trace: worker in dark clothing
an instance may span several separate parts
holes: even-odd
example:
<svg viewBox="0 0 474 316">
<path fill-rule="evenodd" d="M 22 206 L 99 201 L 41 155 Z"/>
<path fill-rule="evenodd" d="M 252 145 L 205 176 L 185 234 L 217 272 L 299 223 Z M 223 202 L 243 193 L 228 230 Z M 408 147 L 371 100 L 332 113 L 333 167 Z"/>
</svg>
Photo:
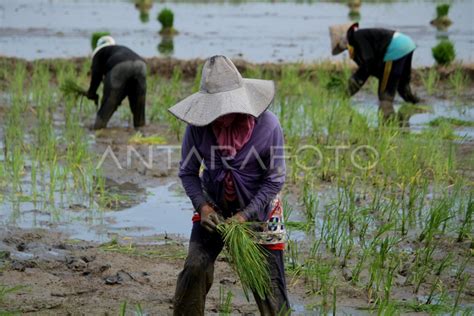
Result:
<svg viewBox="0 0 474 316">
<path fill-rule="evenodd" d="M 283 131 L 277 116 L 267 110 L 275 97 L 274 81 L 243 78 L 231 60 L 224 56 L 213 56 L 203 65 L 200 91 L 186 98 L 169 109 L 171 113 L 188 124 L 182 145 L 182 158 L 178 172 L 184 188 L 195 209 L 188 253 L 182 272 L 178 276 L 174 301 L 174 316 L 204 316 L 206 297 L 213 283 L 214 267 L 217 257 L 224 247 L 222 236 L 216 232 L 216 227 L 224 218 L 240 223 L 251 222 L 260 228 L 255 233 L 256 240 L 265 252 L 270 281 L 270 291 L 262 297 L 255 292 L 254 297 L 262 316 L 290 315 L 291 311 L 287 293 L 284 264 L 284 254 L 286 235 L 283 206 L 280 196 L 286 178 Z"/>
<path fill-rule="evenodd" d="M 383 116 L 384 122 L 396 116 L 393 106 L 393 101 L 397 91 L 405 101 L 413 103 L 418 103 L 419 99 L 412 91 L 410 87 L 412 58 L 416 46 L 412 39 L 406 35 L 398 32 L 381 28 L 375 28 L 359 29 L 358 23 L 335 26 L 330 28 L 333 55 L 338 54 L 348 48 L 350 57 L 356 62 L 359 67 L 349 80 L 349 85 L 348 89 L 351 96 L 358 92 L 370 75 L 379 79 L 379 87 L 378 91 L 379 99 L 379 109 Z"/>
<path fill-rule="evenodd" d="M 91 81 L 87 97 L 97 103 L 99 98 L 96 92 L 102 80 L 104 81 L 103 95 L 93 128 L 98 129 L 105 128 L 111 117 L 123 100 L 128 97 L 133 118 L 134 127 L 136 128 L 145 125 L 146 74 L 146 63 L 142 58 L 130 49 L 124 46 L 116 45 L 114 39 L 109 36 L 103 36 L 98 41 L 92 56 Z"/>
</svg>

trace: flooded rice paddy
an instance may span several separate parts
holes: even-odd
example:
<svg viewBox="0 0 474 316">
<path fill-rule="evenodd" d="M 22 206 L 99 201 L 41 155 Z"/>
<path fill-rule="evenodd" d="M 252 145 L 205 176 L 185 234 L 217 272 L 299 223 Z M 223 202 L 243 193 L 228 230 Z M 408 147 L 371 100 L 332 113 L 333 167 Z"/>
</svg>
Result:
<svg viewBox="0 0 474 316">
<path fill-rule="evenodd" d="M 343 3 L 332 1 L 265 1 L 177 1 L 155 2 L 148 13 L 149 21 L 142 22 L 133 1 L 124 0 L 108 1 L 73 0 L 59 1 L 39 0 L 35 1 L 19 0 L 8 0 L 0 2 L 0 54 L 29 59 L 86 56 L 90 54 L 90 37 L 93 32 L 105 30 L 110 31 L 119 43 L 131 47 L 144 57 L 160 56 L 159 47 L 169 47 L 161 53 L 182 59 L 203 58 L 216 54 L 222 54 L 255 62 L 303 61 L 308 62 L 330 59 L 341 60 L 330 56 L 328 29 L 330 25 L 349 22 L 349 8 Z M 418 47 L 413 59 L 416 66 L 433 65 L 431 49 L 442 38 L 448 38 L 454 43 L 458 59 L 468 63 L 473 62 L 474 27 L 472 23 L 473 2 L 469 0 L 453 0 L 450 13 L 453 24 L 448 30 L 440 32 L 430 25 L 430 20 L 434 18 L 436 1 L 364 1 L 360 10 L 360 22 L 363 27 L 385 27 L 399 30 L 413 37 Z M 166 6 L 175 11 L 175 27 L 180 33 L 172 39 L 162 38 L 158 33 L 160 26 L 156 19 L 158 12 Z"/>
<path fill-rule="evenodd" d="M 296 315 L 330 314 L 335 307 L 341 314 L 368 315 L 398 309 L 422 314 L 433 308 L 442 312 L 469 311 L 472 306 L 471 254 L 473 157 L 471 79 L 457 69 L 438 83 L 438 89 L 422 84 L 427 72 L 420 72 L 413 86 L 424 100 L 420 107 L 410 110 L 409 127 L 379 126 L 376 114 L 377 102 L 372 81 L 353 99 L 348 99 L 341 91 L 327 88 L 350 73 L 350 69 L 328 71 L 328 65 L 316 68 L 311 78 L 299 74 L 295 65 L 284 65 L 276 79 L 278 93 L 271 108 L 281 120 L 288 147 L 287 181 L 283 195 L 289 239 L 286 260 L 289 293 Z M 115 114 L 106 130 L 94 132 L 86 128 L 93 120 L 96 109 L 92 102 L 65 95 L 58 89 L 62 81 L 73 76 L 81 86 L 88 83 L 88 64 L 75 64 L 67 60 L 55 61 L 55 72 L 46 61 L 31 64 L 5 59 L 1 101 L 0 220 L 3 228 L 0 232 L 0 266 L 7 272 L 0 275 L 0 282 L 13 292 L 0 306 L 8 311 L 35 312 L 50 310 L 60 313 L 75 311 L 101 314 L 120 309 L 120 302 L 129 301 L 154 314 L 168 314 L 177 274 L 182 265 L 191 227 L 192 207 L 181 188 L 177 173 L 180 140 L 184 125 L 166 113 L 169 106 L 195 89 L 197 79 L 184 77 L 180 69 L 175 68 L 170 78 L 152 74 L 148 80 L 148 125 L 139 134 L 130 127 L 130 113 L 126 101 Z M 216 283 L 209 295 L 208 313 L 221 310 L 222 289 L 233 292 L 233 313 L 256 312 L 255 306 L 245 301 L 241 288 L 223 255 L 217 262 Z M 297 151 L 302 146 L 315 146 L 322 156 Z M 378 158 L 369 151 L 356 151 L 359 146 L 371 146 L 379 153 Z M 254 69 L 248 75 L 263 78 L 271 75 Z M 430 124 L 436 118 L 446 119 L 437 125 Z M 451 123 L 450 119 L 459 119 L 463 127 Z M 103 302 L 99 308 L 93 302 L 97 297 Z M 378 159 L 372 167 L 365 168 L 374 158 Z M 397 99 L 396 108 L 407 106 Z M 344 148 L 337 154 L 333 148 Z"/>
</svg>

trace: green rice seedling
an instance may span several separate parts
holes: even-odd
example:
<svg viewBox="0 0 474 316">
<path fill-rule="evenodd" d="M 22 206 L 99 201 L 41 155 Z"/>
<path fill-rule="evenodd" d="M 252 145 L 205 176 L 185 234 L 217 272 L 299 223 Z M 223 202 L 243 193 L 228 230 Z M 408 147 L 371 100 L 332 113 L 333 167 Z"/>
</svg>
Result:
<svg viewBox="0 0 474 316">
<path fill-rule="evenodd" d="M 143 311 L 143 310 L 140 303 L 137 303 L 135 306 L 135 315 L 138 316 L 142 316 L 146 315 Z"/>
<path fill-rule="evenodd" d="M 9 294 L 12 294 L 26 288 L 27 287 L 23 285 L 13 286 L 9 286 L 1 284 L 0 285 L 0 302 L 3 302 Z"/>
<path fill-rule="evenodd" d="M 386 306 L 390 304 L 392 285 L 393 287 L 393 281 L 394 275 L 398 268 L 400 263 L 399 261 L 395 261 L 390 263 L 390 265 L 386 271 L 386 273 L 383 288 L 384 296 L 383 298 L 383 302 Z"/>
<path fill-rule="evenodd" d="M 246 298 L 249 298 L 248 293 L 249 289 L 263 299 L 271 292 L 270 282 L 265 250 L 255 242 L 255 232 L 245 225 L 231 221 L 226 223 L 218 225 L 217 230 L 222 235 L 227 253 L 231 259 L 231 264 L 233 268 L 237 273 L 241 281 Z"/>
<path fill-rule="evenodd" d="M 396 316 L 400 315 L 400 311 L 398 307 L 395 303 L 391 302 L 386 302 L 384 301 L 380 303 L 377 310 L 377 315 L 380 316 Z"/>
<path fill-rule="evenodd" d="M 390 267 L 386 270 L 386 261 L 396 244 L 401 241 L 396 237 L 386 237 L 382 240 L 373 242 L 372 253 L 372 261 L 369 267 L 369 273 L 370 277 L 366 286 L 368 293 L 369 300 L 373 299 L 377 304 L 384 300 L 389 302 L 393 275 L 398 266 L 398 262 L 394 261 Z M 384 296 L 381 296 L 380 292 L 383 287 L 384 292 Z"/>
<path fill-rule="evenodd" d="M 218 305 L 219 315 L 225 316 L 223 315 L 230 315 L 232 312 L 232 303 L 233 295 L 232 291 L 229 290 L 226 292 L 224 287 L 220 286 L 219 289 L 219 303 Z"/>
<path fill-rule="evenodd" d="M 193 83 L 192 89 L 192 93 L 195 93 L 199 91 L 200 89 L 201 82 L 202 72 L 203 65 L 199 65 L 196 71 L 196 74 Z"/>
<path fill-rule="evenodd" d="M 448 16 L 450 7 L 450 4 L 438 4 L 436 8 L 436 18 L 431 21 L 430 23 L 435 26 L 440 30 L 443 30 L 450 26 L 452 23 Z"/>
<path fill-rule="evenodd" d="M 162 55 L 165 56 L 171 56 L 174 52 L 174 42 L 173 37 L 168 36 L 164 36 L 161 40 L 157 47 L 158 52 Z"/>
<path fill-rule="evenodd" d="M 436 91 L 440 78 L 439 74 L 436 68 L 432 67 L 431 67 L 428 72 L 426 72 L 424 76 L 420 76 L 424 87 L 428 94 L 431 95 Z"/>
<path fill-rule="evenodd" d="M 353 238 L 349 238 L 345 239 L 343 244 L 344 248 L 344 253 L 342 253 L 342 248 L 341 251 L 341 255 L 339 256 L 343 255 L 343 258 L 340 265 L 343 268 L 347 266 L 347 265 L 353 249 L 354 249 L 354 242 Z"/>
<path fill-rule="evenodd" d="M 416 251 L 414 266 L 410 280 L 414 285 L 413 293 L 417 294 L 421 286 L 426 279 L 430 273 L 432 268 L 432 259 L 436 246 L 431 243 L 422 248 Z"/>
<path fill-rule="evenodd" d="M 447 221 L 453 217 L 450 212 L 451 206 L 445 198 L 433 203 L 433 204 L 429 211 L 429 216 L 427 222 L 418 239 L 420 242 L 425 241 L 429 244 L 433 239 L 435 234 L 439 232 L 443 232 Z"/>
<path fill-rule="evenodd" d="M 456 56 L 456 52 L 454 46 L 454 45 L 451 41 L 447 40 L 442 40 L 442 41 L 438 43 L 435 47 L 432 48 L 432 53 L 433 57 L 438 65 L 442 65 L 443 66 L 451 64 L 454 60 Z"/>
<path fill-rule="evenodd" d="M 60 89 L 63 93 L 64 95 L 68 96 L 72 95 L 73 96 L 87 96 L 87 92 L 84 88 L 77 84 L 75 80 L 68 78 L 61 84 Z"/>
<path fill-rule="evenodd" d="M 450 7 L 450 4 L 438 4 L 436 8 L 436 18 L 440 18 L 448 16 Z"/>
<path fill-rule="evenodd" d="M 457 95 L 457 96 L 463 92 L 466 86 L 469 79 L 467 77 L 462 70 L 458 68 L 457 70 L 450 74 L 449 79 L 449 81 L 454 91 L 455 95 Z"/>
<path fill-rule="evenodd" d="M 160 23 L 162 27 L 159 33 L 163 35 L 174 35 L 178 34 L 178 32 L 174 27 L 174 14 L 172 10 L 168 8 L 163 8 L 159 13 L 157 17 L 157 19 Z"/>
<path fill-rule="evenodd" d="M 297 241 L 290 239 L 287 242 L 287 260 L 288 262 L 287 269 L 292 271 L 297 272 L 299 267 L 299 256 L 298 245 Z"/>
<path fill-rule="evenodd" d="M 331 276 L 332 268 L 332 264 L 325 262 L 321 262 L 321 260 L 309 260 L 305 262 L 306 267 L 305 272 L 307 280 L 310 280 L 311 288 L 310 290 L 315 293 L 321 295 L 322 299 L 321 305 L 326 309 L 330 304 L 330 298 L 332 295 L 332 289 L 335 283 L 335 278 Z"/>
<path fill-rule="evenodd" d="M 469 256 L 466 256 L 466 257 L 456 271 L 455 278 L 458 281 L 460 281 L 462 276 L 464 273 L 466 268 L 470 262 L 471 259 L 473 259 Z"/>
<path fill-rule="evenodd" d="M 365 263 L 371 252 L 371 249 L 368 247 L 364 248 L 363 247 L 362 254 L 360 251 L 358 254 L 359 257 L 356 264 L 352 270 L 352 276 L 351 283 L 355 285 L 359 284 L 360 279 L 360 275 L 363 269 Z"/>
<path fill-rule="evenodd" d="M 119 314 L 121 316 L 126 316 L 127 308 L 127 303 L 125 300 L 121 305 L 120 307 Z"/>
<path fill-rule="evenodd" d="M 132 312 L 134 316 L 142 316 L 149 315 L 143 311 L 143 308 L 142 308 L 140 303 L 136 303 L 138 304 L 135 304 L 133 312 Z M 120 316 L 124 316 L 128 315 L 127 310 L 128 309 L 128 305 L 127 301 L 125 301 L 120 305 L 119 314 Z"/>
<path fill-rule="evenodd" d="M 444 259 L 442 259 L 438 266 L 435 270 L 436 271 L 435 274 L 437 276 L 441 276 L 441 274 L 453 264 L 453 257 L 451 253 L 450 253 L 446 255 Z"/>
<path fill-rule="evenodd" d="M 158 84 L 159 88 L 158 96 L 152 107 L 151 112 L 151 120 L 160 120 L 165 119 L 169 125 L 171 132 L 177 136 L 175 137 L 179 140 L 183 130 L 184 124 L 179 120 L 167 112 L 167 109 L 174 104 L 180 99 L 183 94 L 182 75 L 182 70 L 178 67 L 173 68 L 173 74 L 170 82 L 162 82 Z"/>
<path fill-rule="evenodd" d="M 461 296 L 468 282 L 471 277 L 472 276 L 466 273 L 467 274 L 463 274 L 460 278 L 460 281 L 457 289 L 455 298 L 451 313 L 451 315 L 456 315 L 456 313 L 458 310 L 459 305 Z"/>
<path fill-rule="evenodd" d="M 180 100 L 182 93 L 182 83 L 181 85 L 182 77 L 182 70 L 178 67 L 174 67 L 171 82 L 171 89 L 168 102 L 171 102 L 166 106 L 168 107 L 171 105 L 176 103 L 179 98 Z M 170 119 L 171 131 L 175 133 L 177 139 L 180 140 L 180 135 L 182 134 L 182 130 L 183 126 L 182 122 L 173 116 L 166 116 Z"/>
<path fill-rule="evenodd" d="M 474 127 L 474 122 L 470 121 L 463 120 L 455 118 L 443 117 L 437 117 L 437 118 L 429 122 L 429 125 L 434 127 L 438 127 L 444 125 L 442 124 L 447 124 L 458 127 Z"/>
<path fill-rule="evenodd" d="M 461 222 L 461 226 L 459 228 L 457 240 L 459 242 L 461 242 L 468 238 L 472 235 L 473 227 L 474 204 L 473 194 L 472 191 L 469 195 L 468 199 L 465 204 L 465 205 L 461 202 L 459 207 L 461 211 L 464 206 L 465 210 L 464 215 Z"/>
<path fill-rule="evenodd" d="M 441 288 L 442 291 L 442 284 L 440 278 L 438 277 L 434 283 L 432 285 L 427 298 L 425 302 L 426 305 L 431 304 L 435 295 L 435 292 L 436 290 Z"/>
<path fill-rule="evenodd" d="M 305 212 L 306 220 L 306 221 L 309 225 L 314 226 L 317 212 L 318 208 L 319 202 L 316 195 L 311 192 L 311 193 L 308 192 L 309 188 L 305 184 L 304 188 L 303 199 L 303 204 Z"/>
</svg>

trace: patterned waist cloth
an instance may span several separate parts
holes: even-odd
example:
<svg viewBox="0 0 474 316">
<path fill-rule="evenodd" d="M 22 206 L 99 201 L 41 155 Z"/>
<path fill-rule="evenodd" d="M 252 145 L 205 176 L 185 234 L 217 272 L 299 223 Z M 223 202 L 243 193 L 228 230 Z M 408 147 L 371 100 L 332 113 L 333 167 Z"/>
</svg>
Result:
<svg viewBox="0 0 474 316">
<path fill-rule="evenodd" d="M 269 218 L 266 222 L 256 223 L 255 235 L 258 243 L 267 249 L 272 250 L 284 250 L 287 235 L 284 223 L 284 213 L 281 201 L 279 194 L 272 202 L 271 212 Z M 200 222 L 201 218 L 200 213 L 194 212 L 192 219 L 193 223 L 196 222 Z"/>
</svg>

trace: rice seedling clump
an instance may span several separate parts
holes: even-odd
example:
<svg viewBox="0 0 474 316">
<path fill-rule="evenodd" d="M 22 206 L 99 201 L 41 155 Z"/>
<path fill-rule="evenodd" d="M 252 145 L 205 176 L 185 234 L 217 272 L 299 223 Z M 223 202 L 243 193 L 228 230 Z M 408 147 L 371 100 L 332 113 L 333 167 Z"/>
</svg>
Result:
<svg viewBox="0 0 474 316">
<path fill-rule="evenodd" d="M 66 79 L 61 86 L 60 89 L 66 97 L 67 96 L 76 96 L 81 95 L 85 96 L 87 95 L 87 91 L 73 80 L 71 79 Z"/>
<path fill-rule="evenodd" d="M 432 53 L 434 58 L 439 65 L 448 65 L 452 62 L 453 62 L 456 56 L 456 54 L 454 46 L 452 42 L 448 40 L 444 40 L 439 43 L 439 44 L 432 48 Z"/>
<path fill-rule="evenodd" d="M 263 300 L 270 292 L 270 279 L 267 264 L 265 249 L 255 242 L 255 232 L 248 227 L 248 225 L 238 223 L 234 221 L 230 222 L 218 225 L 217 229 L 223 238 L 226 250 L 230 258 L 230 262 L 232 267 L 237 273 L 240 279 L 247 299 L 248 299 L 248 289 L 259 295 Z"/>
</svg>

